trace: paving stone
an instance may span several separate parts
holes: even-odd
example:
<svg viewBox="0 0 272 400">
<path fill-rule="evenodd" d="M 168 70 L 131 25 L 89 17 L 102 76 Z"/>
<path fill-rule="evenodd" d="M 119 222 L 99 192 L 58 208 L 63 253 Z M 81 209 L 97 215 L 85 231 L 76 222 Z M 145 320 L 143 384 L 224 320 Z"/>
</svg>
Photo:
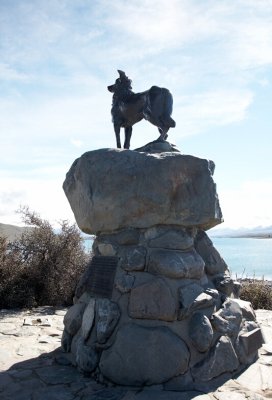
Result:
<svg viewBox="0 0 272 400">
<path fill-rule="evenodd" d="M 9 332 L 9 334 L 17 337 L 24 337 L 35 336 L 37 333 L 38 332 L 36 327 L 28 326 L 23 326 L 18 329 L 18 328 L 15 330 L 11 332 Z"/>
<path fill-rule="evenodd" d="M 203 382 L 197 379 L 194 383 L 194 390 L 195 390 L 206 393 L 210 393 L 217 390 L 220 387 L 225 387 L 231 379 L 233 374 L 229 373 L 224 373 L 217 377 L 216 377 L 209 381 Z M 239 385 L 236 384 L 237 388 L 236 387 L 237 391 L 239 389 Z"/>
<path fill-rule="evenodd" d="M 73 367 L 67 366 L 61 366 L 53 365 L 51 366 L 39 368 L 36 371 L 37 375 L 39 376 L 41 380 L 47 384 L 57 385 L 58 384 L 68 384 L 76 381 L 81 378 L 81 374 Z"/>
<path fill-rule="evenodd" d="M 20 380 L 20 379 L 24 380 L 25 379 L 29 379 L 32 375 L 33 377 L 33 370 L 31 369 L 24 369 L 22 370 L 12 370 L 8 371 L 8 374 L 13 378 L 16 380 Z"/>
<path fill-rule="evenodd" d="M 136 393 L 132 391 L 128 391 L 121 400 L 136 400 Z"/>
<path fill-rule="evenodd" d="M 44 383 L 40 381 L 40 380 L 36 378 L 31 378 L 33 379 L 19 381 L 8 386 L 1 394 L 1 400 L 27 400 L 32 399 L 32 395 L 35 390 L 40 390 L 45 387 Z"/>
<path fill-rule="evenodd" d="M 89 382 L 85 383 L 85 388 L 83 388 L 77 393 L 80 397 L 84 395 L 87 398 L 88 395 L 92 395 L 94 393 L 103 389 L 105 389 L 105 386 L 98 382 L 93 380 L 94 379 L 89 379 Z"/>
<path fill-rule="evenodd" d="M 189 370 L 188 372 L 182 375 L 180 375 L 171 379 L 164 384 L 164 389 L 167 391 L 187 391 L 194 390 L 194 384 L 191 373 Z"/>
<path fill-rule="evenodd" d="M 70 384 L 69 387 L 71 391 L 74 395 L 77 394 L 86 387 L 86 384 L 83 382 L 78 381 L 80 382 L 75 382 Z"/>
<path fill-rule="evenodd" d="M 10 322 L 5 323 L 1 322 L 0 325 L 0 333 L 5 335 L 9 335 L 10 334 L 9 332 L 15 332 L 17 328 L 17 327 L 14 323 Z M 12 334 L 14 333 L 10 333 Z"/>
<path fill-rule="evenodd" d="M 55 314 L 58 316 L 63 316 L 63 318 L 66 314 L 68 310 L 67 308 L 63 309 L 59 309 L 55 310 Z"/>
<path fill-rule="evenodd" d="M 125 391 L 120 389 L 106 388 L 107 389 L 102 389 L 90 394 L 83 395 L 81 398 L 81 400 L 120 400 L 124 397 Z"/>
<path fill-rule="evenodd" d="M 38 338 L 38 342 L 41 343 L 52 343 L 53 341 L 53 340 L 50 336 L 44 335 L 45 336 L 41 336 Z"/>
<path fill-rule="evenodd" d="M 2 393 L 1 394 L 1 400 L 28 400 L 32 399 L 32 395 L 33 391 L 31 387 L 24 389 L 21 388 L 17 386 L 15 391 L 15 387 L 13 388 L 14 390 L 12 391 L 8 390 Z"/>
<path fill-rule="evenodd" d="M 29 317 L 24 319 L 23 325 L 28 326 L 45 326 L 50 327 L 52 324 L 50 320 L 49 319 L 45 317 L 43 317 L 33 318 Z"/>
<path fill-rule="evenodd" d="M 248 396 L 247 396 L 243 393 L 227 391 L 223 391 L 225 392 L 216 392 L 214 393 L 214 397 L 218 400 L 244 400 L 248 399 Z"/>
<path fill-rule="evenodd" d="M 19 394 L 22 390 L 22 387 L 19 382 L 15 382 L 13 381 L 12 383 L 5 387 L 3 387 L 0 393 L 1 393 L 1 399 L 9 399 L 13 398 L 13 400 L 18 392 Z"/>
<path fill-rule="evenodd" d="M 4 320 L 16 326 L 17 336 L 0 335 L 0 366 L 3 370 L 0 374 L 0 400 L 7 400 L 90 400 L 115 400 L 120 393 L 116 392 L 116 388 L 102 389 L 102 385 L 81 374 L 73 367 L 64 366 L 64 372 L 61 365 L 53 365 L 55 357 L 60 356 L 61 351 L 51 352 L 59 339 L 57 336 L 52 336 L 53 342 L 45 346 L 38 346 L 36 341 L 42 329 L 49 334 L 45 327 L 33 326 L 22 326 L 22 321 L 27 317 L 36 318 L 40 316 L 32 312 L 10 310 L 6 311 L 0 310 L 0 326 L 5 324 Z M 126 388 L 122 393 L 120 400 L 185 400 L 189 399 L 200 400 L 209 400 L 213 399 L 222 400 L 264 400 L 272 397 L 272 343 L 268 341 L 259 352 L 260 359 L 243 372 L 236 380 L 231 380 L 231 374 L 224 374 L 207 382 L 194 382 L 194 391 L 188 392 L 171 392 L 154 390 L 154 386 L 139 393 L 139 389 L 135 390 Z M 256 314 L 259 321 L 269 334 L 268 338 L 272 338 L 272 312 L 257 309 Z M 49 308 L 41 308 L 42 318 L 46 317 L 45 310 L 50 316 L 53 326 L 62 326 L 62 319 L 67 309 L 55 320 L 54 307 L 49 313 Z M 31 357 L 25 361 L 22 356 L 16 356 L 14 349 Z M 33 336 L 20 333 L 21 329 L 32 330 Z M 46 348 L 49 353 L 39 357 L 36 357 L 41 350 Z M 199 391 L 209 393 L 209 395 L 200 395 Z M 162 386 L 158 384 L 157 389 Z"/>
<path fill-rule="evenodd" d="M 182 392 L 168 392 L 164 391 L 160 392 L 156 391 L 147 391 L 143 390 L 142 392 L 136 395 L 136 400 L 193 400 L 191 399 L 198 400 L 211 400 L 211 398 L 206 395 L 199 395 L 199 392 L 194 391 Z"/>
<path fill-rule="evenodd" d="M 247 390 L 246 396 L 247 394 L 247 399 L 250 400 L 267 400 L 268 397 L 270 397 L 271 398 L 272 393 L 269 394 L 269 393 L 265 393 L 265 397 L 257 393 L 248 392 Z M 268 396 L 267 395 L 268 394 Z"/>
<path fill-rule="evenodd" d="M 65 366 L 72 365 L 72 362 L 70 358 L 66 356 L 68 355 L 66 354 L 64 355 L 60 355 L 56 356 L 55 360 L 57 364 Z"/>
<path fill-rule="evenodd" d="M 236 380 L 236 382 L 245 388 L 254 392 L 268 391 L 272 391 L 272 375 L 270 366 L 263 365 L 259 363 L 254 363 L 243 372 Z"/>
<path fill-rule="evenodd" d="M 38 390 L 35 391 L 32 396 L 32 400 L 72 400 L 74 399 L 74 395 L 71 391 L 69 387 L 62 385 L 56 385 L 52 387 L 48 387 Z"/>
<path fill-rule="evenodd" d="M 14 381 L 12 378 L 9 373 L 5 372 L 1 373 L 0 374 L 0 393 L 10 385 L 11 385 L 15 382 Z"/>
</svg>

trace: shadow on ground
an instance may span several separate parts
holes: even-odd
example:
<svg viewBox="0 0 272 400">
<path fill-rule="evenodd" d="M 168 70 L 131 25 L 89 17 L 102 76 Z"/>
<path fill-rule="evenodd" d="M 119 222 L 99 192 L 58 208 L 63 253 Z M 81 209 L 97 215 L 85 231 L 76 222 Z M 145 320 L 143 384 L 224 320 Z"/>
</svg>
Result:
<svg viewBox="0 0 272 400">
<path fill-rule="evenodd" d="M 10 367 L 7 371 L 0 372 L 0 396 L 1 400 L 134 400 L 189 400 L 191 399 L 204 400 L 212 399 L 206 393 L 216 390 L 216 386 L 220 386 L 230 377 L 224 376 L 211 388 L 204 388 L 201 390 L 189 390 L 185 392 L 167 391 L 163 391 L 161 385 L 142 388 L 119 387 L 115 386 L 109 387 L 95 381 L 90 377 L 82 374 L 72 365 L 59 348 L 51 352 L 42 354 L 38 357 L 16 363 Z"/>
</svg>

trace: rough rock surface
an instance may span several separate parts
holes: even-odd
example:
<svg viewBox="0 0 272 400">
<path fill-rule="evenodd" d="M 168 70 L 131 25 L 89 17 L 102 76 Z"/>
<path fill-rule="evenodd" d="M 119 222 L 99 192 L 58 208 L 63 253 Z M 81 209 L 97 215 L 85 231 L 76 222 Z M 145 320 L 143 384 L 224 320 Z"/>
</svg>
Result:
<svg viewBox="0 0 272 400">
<path fill-rule="evenodd" d="M 203 352 L 207 351 L 210 347 L 212 343 L 213 337 L 213 330 L 210 322 L 206 315 L 199 312 L 195 312 L 192 316 L 189 325 L 189 335 L 194 345 L 199 352 Z"/>
<path fill-rule="evenodd" d="M 207 358 L 198 365 L 195 366 L 192 370 L 192 372 L 194 379 L 202 381 L 208 381 L 215 377 L 227 372 L 231 372 L 237 369 L 239 365 L 238 359 L 232 344 L 230 338 L 226 336 L 222 336 L 219 340 L 215 347 L 211 350 Z"/>
<path fill-rule="evenodd" d="M 117 304 L 107 299 L 97 299 L 96 304 L 97 325 L 96 326 L 97 331 L 96 333 L 98 343 L 105 343 L 112 333 L 120 317 L 120 312 L 119 308 Z"/>
<path fill-rule="evenodd" d="M 165 142 L 156 142 L 136 151 L 104 149 L 86 153 L 74 163 L 67 175 L 64 187 L 79 226 L 83 231 L 97 234 L 93 246 L 93 258 L 79 282 L 74 299 L 74 303 L 64 320 L 65 328 L 62 341 L 63 350 L 69 353 L 78 368 L 99 380 L 104 379 L 110 384 L 143 386 L 148 385 L 179 385 L 194 388 L 216 382 L 224 376 L 232 376 L 253 362 L 262 343 L 262 335 L 250 304 L 237 299 L 240 285 L 231 278 L 228 267 L 203 229 L 207 229 L 221 222 L 222 217 L 212 176 L 214 168 L 213 162 L 181 154 Z"/>
<path fill-rule="evenodd" d="M 148 271 L 155 274 L 161 274 L 166 276 L 170 278 L 190 278 L 188 279 L 200 278 L 203 276 L 204 270 L 204 262 L 199 255 L 195 250 L 185 251 L 172 251 L 160 249 L 156 249 L 151 251 L 149 255 L 148 266 Z"/>
<path fill-rule="evenodd" d="M 164 382 L 177 375 L 182 374 L 188 369 L 189 359 L 190 355 L 186 344 L 166 327 L 151 328 L 147 328 L 136 325 L 129 324 L 120 329 L 117 335 L 115 343 L 107 350 L 103 352 L 100 363 L 100 368 L 103 374 L 109 379 L 119 384 L 134 385 L 140 386 L 145 385 L 150 385 Z M 167 352 L 163 351 L 167 348 Z M 157 371 L 161 371 L 159 375 Z"/>
<path fill-rule="evenodd" d="M 177 316 L 176 311 L 176 302 L 174 297 L 171 292 L 170 288 L 161 278 L 157 278 L 147 283 L 138 286 L 134 288 L 131 292 L 128 311 L 129 316 L 133 318 L 147 319 L 154 320 L 154 319 L 167 321 L 171 321 L 175 320 Z M 163 297 L 163 303 L 161 300 Z"/>
<path fill-rule="evenodd" d="M 83 232 L 94 234 L 98 232 L 107 232 L 127 227 L 144 228 L 161 224 L 171 224 L 185 226 L 195 226 L 206 229 L 216 225 L 222 221 L 222 217 L 215 186 L 212 176 L 214 168 L 213 162 L 188 155 L 183 155 L 178 152 L 170 152 L 153 154 L 129 150 L 109 149 L 101 149 L 85 153 L 74 162 L 66 177 L 63 187 L 75 216 L 78 225 Z"/>
</svg>

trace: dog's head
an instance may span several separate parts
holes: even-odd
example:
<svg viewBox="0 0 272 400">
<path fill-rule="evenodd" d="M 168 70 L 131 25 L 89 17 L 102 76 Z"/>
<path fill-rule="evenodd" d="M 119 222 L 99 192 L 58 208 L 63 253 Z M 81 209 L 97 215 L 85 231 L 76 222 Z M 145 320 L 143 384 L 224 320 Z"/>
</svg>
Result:
<svg viewBox="0 0 272 400">
<path fill-rule="evenodd" d="M 116 79 L 115 84 L 108 86 L 107 89 L 112 93 L 114 93 L 125 90 L 132 90 L 131 81 L 126 75 L 124 71 L 118 70 L 119 75 L 120 77 Z"/>
</svg>

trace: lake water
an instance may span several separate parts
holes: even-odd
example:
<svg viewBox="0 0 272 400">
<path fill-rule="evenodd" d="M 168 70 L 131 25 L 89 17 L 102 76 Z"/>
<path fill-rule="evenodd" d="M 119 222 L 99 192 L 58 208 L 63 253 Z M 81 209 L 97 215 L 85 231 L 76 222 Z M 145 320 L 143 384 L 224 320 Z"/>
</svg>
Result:
<svg viewBox="0 0 272 400">
<path fill-rule="evenodd" d="M 272 280 L 272 239 L 238 238 L 221 238 L 211 237 L 213 244 L 227 264 L 232 273 L 233 276 L 237 275 L 238 278 L 252 278 L 254 277 Z"/>
<path fill-rule="evenodd" d="M 230 238 L 226 238 L 210 237 L 215 247 L 227 264 L 233 276 L 239 278 L 252 278 L 254 277 L 272 280 L 272 239 Z M 85 240 L 85 244 L 86 250 L 91 251 L 92 240 Z"/>
</svg>

